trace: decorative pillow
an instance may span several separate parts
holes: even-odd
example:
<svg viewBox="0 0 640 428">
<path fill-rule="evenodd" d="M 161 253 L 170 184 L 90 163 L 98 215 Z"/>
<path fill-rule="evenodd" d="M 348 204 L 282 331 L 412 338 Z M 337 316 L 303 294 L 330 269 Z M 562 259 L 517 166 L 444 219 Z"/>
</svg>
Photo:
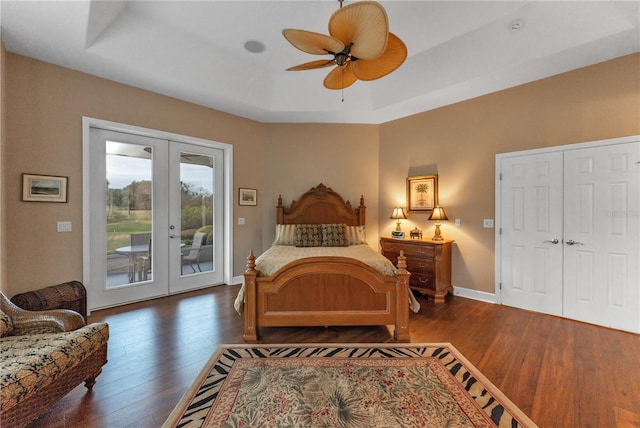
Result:
<svg viewBox="0 0 640 428">
<path fill-rule="evenodd" d="M 345 247 L 349 245 L 346 236 L 346 226 L 343 224 L 322 224 L 322 247 Z"/>
<path fill-rule="evenodd" d="M 295 228 L 295 247 L 318 247 L 322 245 L 322 229 L 321 225 L 303 224 L 298 224 Z"/>
<path fill-rule="evenodd" d="M 5 313 L 1 310 L 0 311 L 0 337 L 3 337 L 12 335 L 14 328 L 13 322 L 10 316 Z"/>
<path fill-rule="evenodd" d="M 295 245 L 296 235 L 295 230 L 296 224 L 276 224 L 276 237 L 273 245 Z"/>
<path fill-rule="evenodd" d="M 346 226 L 346 238 L 349 245 L 367 244 L 366 239 L 365 228 L 364 224 L 360 226 Z"/>
</svg>

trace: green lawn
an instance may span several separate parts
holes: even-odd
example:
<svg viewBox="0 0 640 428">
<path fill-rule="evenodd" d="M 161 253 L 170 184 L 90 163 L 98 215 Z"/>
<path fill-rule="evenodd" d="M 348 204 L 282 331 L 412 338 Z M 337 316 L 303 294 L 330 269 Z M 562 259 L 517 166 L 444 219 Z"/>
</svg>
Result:
<svg viewBox="0 0 640 428">
<path fill-rule="evenodd" d="M 116 248 L 124 246 L 130 245 L 130 235 L 133 233 L 138 233 L 151 232 L 152 228 L 151 221 L 151 211 L 145 210 L 130 211 L 128 214 L 126 210 L 114 210 L 113 215 L 109 216 L 107 224 L 107 254 L 113 253 Z"/>
</svg>

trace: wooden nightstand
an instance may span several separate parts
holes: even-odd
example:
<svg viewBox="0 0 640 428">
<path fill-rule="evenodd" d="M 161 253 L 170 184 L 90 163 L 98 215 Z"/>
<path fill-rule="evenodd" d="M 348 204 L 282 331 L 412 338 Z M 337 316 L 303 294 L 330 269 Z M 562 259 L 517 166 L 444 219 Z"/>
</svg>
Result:
<svg viewBox="0 0 640 428">
<path fill-rule="evenodd" d="M 396 265 L 401 249 L 406 257 L 407 269 L 411 274 L 410 279 L 410 288 L 432 297 L 435 303 L 443 303 L 447 294 L 453 291 L 451 280 L 451 247 L 453 240 L 434 241 L 430 240 L 406 240 L 382 237 L 380 241 L 383 255 Z"/>
</svg>

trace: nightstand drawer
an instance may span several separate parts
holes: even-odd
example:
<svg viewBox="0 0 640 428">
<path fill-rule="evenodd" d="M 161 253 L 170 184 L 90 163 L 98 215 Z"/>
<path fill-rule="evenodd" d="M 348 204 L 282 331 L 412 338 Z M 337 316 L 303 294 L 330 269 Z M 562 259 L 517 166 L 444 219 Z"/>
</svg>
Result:
<svg viewBox="0 0 640 428">
<path fill-rule="evenodd" d="M 417 273 L 411 272 L 410 283 L 410 287 L 420 289 L 427 289 L 435 292 L 435 276 L 431 273 Z"/>
<path fill-rule="evenodd" d="M 415 273 L 426 273 L 433 274 L 435 271 L 435 261 L 431 260 L 426 260 L 411 258 L 407 258 L 406 262 L 407 264 L 407 269 L 412 275 Z"/>
<path fill-rule="evenodd" d="M 383 249 L 386 257 L 386 253 L 394 253 L 399 255 L 400 251 L 404 251 L 404 255 L 407 257 L 416 257 L 433 258 L 435 255 L 435 249 L 431 246 L 417 245 L 413 245 L 405 243 L 386 242 Z"/>
</svg>

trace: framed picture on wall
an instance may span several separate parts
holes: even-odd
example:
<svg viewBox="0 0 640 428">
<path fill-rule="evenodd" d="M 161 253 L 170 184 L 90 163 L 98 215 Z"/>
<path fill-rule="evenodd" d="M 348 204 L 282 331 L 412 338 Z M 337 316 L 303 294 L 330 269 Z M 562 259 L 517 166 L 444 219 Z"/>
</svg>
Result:
<svg viewBox="0 0 640 428">
<path fill-rule="evenodd" d="M 407 199 L 408 211 L 432 211 L 438 202 L 438 186 L 437 175 L 425 175 L 421 176 L 408 177 L 406 180 L 407 188 Z"/>
<path fill-rule="evenodd" d="M 252 206 L 257 206 L 257 190 L 255 189 L 243 188 L 239 188 L 239 205 Z"/>
<path fill-rule="evenodd" d="M 50 202 L 56 202 L 67 203 L 67 188 L 68 178 L 61 176 L 55 176 L 28 174 L 23 174 L 23 182 L 22 201 Z"/>
</svg>

